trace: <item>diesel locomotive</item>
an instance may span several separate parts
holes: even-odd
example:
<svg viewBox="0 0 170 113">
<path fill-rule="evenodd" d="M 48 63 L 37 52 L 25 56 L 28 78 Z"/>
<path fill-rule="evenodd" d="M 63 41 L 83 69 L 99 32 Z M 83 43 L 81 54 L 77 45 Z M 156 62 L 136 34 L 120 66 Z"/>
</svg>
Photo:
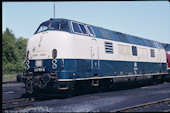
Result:
<svg viewBox="0 0 170 113">
<path fill-rule="evenodd" d="M 102 84 L 108 86 L 107 84 L 113 84 L 117 82 L 135 81 L 149 79 L 164 79 L 167 75 L 167 63 L 165 50 L 160 42 L 139 37 L 103 28 L 68 19 L 59 18 L 51 19 L 41 23 L 34 35 L 30 37 L 27 43 L 26 54 L 26 65 L 27 71 L 22 74 L 24 75 L 17 76 L 17 80 L 25 83 L 26 92 L 30 94 L 40 91 L 50 90 L 58 92 L 63 91 L 72 90 L 75 85 L 84 84 L 85 87 L 98 87 Z"/>
</svg>

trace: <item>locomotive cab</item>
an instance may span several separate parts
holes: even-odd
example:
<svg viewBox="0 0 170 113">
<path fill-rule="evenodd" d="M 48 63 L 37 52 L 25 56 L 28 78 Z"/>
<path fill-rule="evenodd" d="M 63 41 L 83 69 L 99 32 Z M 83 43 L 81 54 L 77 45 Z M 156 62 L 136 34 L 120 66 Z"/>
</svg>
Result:
<svg viewBox="0 0 170 113">
<path fill-rule="evenodd" d="M 38 28 L 32 37 L 30 37 L 27 43 L 26 58 L 26 64 L 27 70 L 23 77 L 18 77 L 17 81 L 21 81 L 21 78 L 23 78 L 23 82 L 25 83 L 27 93 L 31 93 L 35 90 L 40 89 L 48 89 L 52 88 L 52 90 L 55 89 L 69 89 L 65 83 L 58 84 L 58 79 L 63 78 L 71 78 L 72 72 L 66 71 L 69 69 L 65 69 L 64 65 L 68 64 L 64 64 L 65 58 L 72 57 L 74 52 L 72 50 L 72 43 L 70 43 L 70 39 L 71 37 L 70 32 L 71 32 L 69 23 L 67 20 L 63 19 L 50 19 L 50 20 L 43 22 Z M 73 71 L 74 70 L 75 70 L 73 65 L 72 67 L 68 68 Z M 73 63 L 75 62 L 71 62 L 69 63 Z"/>
</svg>

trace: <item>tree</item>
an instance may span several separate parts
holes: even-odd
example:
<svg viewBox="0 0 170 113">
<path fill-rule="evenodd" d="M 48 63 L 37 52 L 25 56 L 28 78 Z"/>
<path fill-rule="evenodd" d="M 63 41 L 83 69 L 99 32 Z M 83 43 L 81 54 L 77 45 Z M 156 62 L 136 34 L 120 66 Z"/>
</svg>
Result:
<svg viewBox="0 0 170 113">
<path fill-rule="evenodd" d="M 21 36 L 19 39 L 16 39 L 13 33 L 7 28 L 6 29 L 3 34 L 2 39 L 2 64 L 3 70 L 5 73 L 9 73 L 13 72 L 24 71 L 22 70 L 24 69 L 22 64 L 24 57 L 25 59 L 25 55 L 27 39 L 23 39 Z"/>
<path fill-rule="evenodd" d="M 22 69 L 19 71 L 23 71 L 26 69 L 23 67 L 24 65 L 23 66 L 24 60 L 26 56 L 26 49 L 27 41 L 29 40 L 22 38 L 24 37 L 19 37 L 16 42 L 16 44 L 18 48 L 19 53 L 21 57 L 20 65 L 22 66 L 18 67 L 18 69 Z"/>
<path fill-rule="evenodd" d="M 24 60 L 26 55 L 26 51 L 27 39 L 22 38 L 24 37 L 19 37 L 16 42 L 17 48 L 18 46 L 20 57 L 21 55 L 22 60 Z"/>
</svg>

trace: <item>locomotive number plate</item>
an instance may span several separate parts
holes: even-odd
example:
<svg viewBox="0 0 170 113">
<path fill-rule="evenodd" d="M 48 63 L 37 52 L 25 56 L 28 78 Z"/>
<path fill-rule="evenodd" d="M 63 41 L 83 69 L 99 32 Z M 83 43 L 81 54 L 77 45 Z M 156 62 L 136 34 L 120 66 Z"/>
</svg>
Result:
<svg viewBox="0 0 170 113">
<path fill-rule="evenodd" d="M 36 60 L 35 65 L 37 67 L 42 67 L 42 60 Z"/>
<path fill-rule="evenodd" d="M 44 72 L 45 70 L 45 68 L 34 68 L 34 72 Z"/>
</svg>

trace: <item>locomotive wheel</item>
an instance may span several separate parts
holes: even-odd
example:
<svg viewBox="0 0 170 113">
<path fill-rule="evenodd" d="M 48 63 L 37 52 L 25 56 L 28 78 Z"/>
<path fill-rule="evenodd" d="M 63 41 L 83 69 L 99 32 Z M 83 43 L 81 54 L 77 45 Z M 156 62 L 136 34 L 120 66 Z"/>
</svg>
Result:
<svg viewBox="0 0 170 113">
<path fill-rule="evenodd" d="M 26 91 L 26 93 L 31 94 L 33 94 L 33 81 L 31 80 L 27 80 L 26 83 L 26 87 L 25 85 Z"/>
<path fill-rule="evenodd" d="M 17 78 L 17 82 L 22 82 L 22 75 L 19 75 L 18 73 Z"/>
</svg>

